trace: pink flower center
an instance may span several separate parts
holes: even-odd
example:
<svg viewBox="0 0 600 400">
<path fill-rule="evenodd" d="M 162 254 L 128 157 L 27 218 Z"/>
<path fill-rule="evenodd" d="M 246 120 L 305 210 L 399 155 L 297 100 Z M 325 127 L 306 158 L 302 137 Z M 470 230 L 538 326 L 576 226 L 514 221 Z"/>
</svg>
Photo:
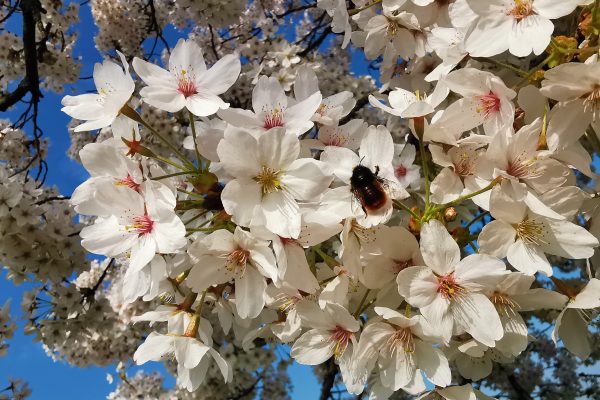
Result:
<svg viewBox="0 0 600 400">
<path fill-rule="evenodd" d="M 331 332 L 331 341 L 335 342 L 334 352 L 334 356 L 337 358 L 343 355 L 352 337 L 353 333 L 339 326 L 335 326 L 337 327 Z"/>
<path fill-rule="evenodd" d="M 193 76 L 189 75 L 186 70 L 182 70 L 178 78 L 178 86 L 177 91 L 182 94 L 186 98 L 190 97 L 198 93 L 197 87 Z"/>
<path fill-rule="evenodd" d="M 140 236 L 151 233 L 153 229 L 154 222 L 147 213 L 141 216 L 137 216 L 132 218 L 132 224 L 125 227 L 128 231 L 136 232 Z"/>
<path fill-rule="evenodd" d="M 452 272 L 446 275 L 437 277 L 437 291 L 440 295 L 446 299 L 451 299 L 455 298 L 465 291 L 456 281 Z"/>
<path fill-rule="evenodd" d="M 281 108 L 276 108 L 276 109 L 268 111 L 265 114 L 263 123 L 263 127 L 266 131 L 276 127 L 284 127 L 284 119 L 283 112 Z"/>
<path fill-rule="evenodd" d="M 395 175 L 398 177 L 402 177 L 406 176 L 407 172 L 407 168 L 403 165 L 400 165 L 395 168 Z"/>
<path fill-rule="evenodd" d="M 129 173 L 126 178 L 122 179 L 115 179 L 115 185 L 122 186 L 126 186 L 136 191 L 136 192 L 140 192 L 140 183 L 139 185 Z"/>
<path fill-rule="evenodd" d="M 491 91 L 486 95 L 479 97 L 479 104 L 476 110 L 479 113 L 483 113 L 486 119 L 499 112 L 501 104 L 498 96 Z"/>
<path fill-rule="evenodd" d="M 332 146 L 343 147 L 347 142 L 347 138 L 340 133 L 336 132 L 331 135 L 329 139 L 324 141 L 324 144 L 328 146 Z"/>
<path fill-rule="evenodd" d="M 514 158 L 510 161 L 506 170 L 507 174 L 515 178 L 520 179 L 524 179 L 536 177 L 540 174 L 536 166 L 536 158 L 534 157 L 530 158 L 524 153 Z"/>
</svg>

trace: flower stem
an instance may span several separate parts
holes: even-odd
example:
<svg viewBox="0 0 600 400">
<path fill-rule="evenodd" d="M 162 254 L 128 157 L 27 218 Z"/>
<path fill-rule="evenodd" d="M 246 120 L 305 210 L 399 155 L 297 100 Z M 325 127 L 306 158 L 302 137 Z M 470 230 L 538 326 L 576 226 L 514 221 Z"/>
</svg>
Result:
<svg viewBox="0 0 600 400">
<path fill-rule="evenodd" d="M 190 126 L 191 128 L 195 152 L 198 164 L 198 170 L 202 170 L 202 160 L 198 149 L 197 138 L 194 116 L 192 112 L 188 110 L 190 122 Z"/>
<path fill-rule="evenodd" d="M 193 169 L 196 169 L 195 165 L 184 156 L 170 141 L 163 136 L 151 126 L 132 108 L 126 103 L 121 109 L 121 113 L 131 119 L 141 124 L 163 142 L 166 146 L 170 148 L 173 152 L 184 164 Z"/>
<path fill-rule="evenodd" d="M 335 267 L 340 265 L 334 258 L 328 255 L 318 246 L 313 246 L 312 248 L 323 260 L 329 267 L 333 269 Z"/>
<path fill-rule="evenodd" d="M 393 200 L 393 204 L 397 207 L 396 208 L 402 209 L 408 212 L 414 219 L 419 220 L 420 220 L 420 217 L 407 206 L 401 202 L 397 200 Z"/>
<path fill-rule="evenodd" d="M 370 289 L 367 289 L 358 306 L 354 314 L 353 315 L 356 319 L 362 312 L 362 308 L 365 303 L 368 296 L 370 292 Z"/>
<path fill-rule="evenodd" d="M 439 205 L 435 207 L 432 211 L 433 212 L 441 211 L 449 207 L 457 205 L 464 201 L 486 192 L 490 190 L 499 183 L 501 182 L 501 178 L 495 178 L 490 184 L 483 188 L 479 190 L 458 198 L 450 202 Z"/>
<path fill-rule="evenodd" d="M 377 0 L 372 3 L 357 9 L 349 10 L 348 13 L 349 16 L 352 16 L 372 7 L 382 2 L 382 0 Z"/>
<path fill-rule="evenodd" d="M 158 177 L 151 177 L 151 180 L 160 180 L 169 178 L 177 176 L 188 175 L 194 174 L 197 171 L 190 171 L 184 170 L 186 171 L 177 172 L 169 174 L 157 176 Z"/>
</svg>

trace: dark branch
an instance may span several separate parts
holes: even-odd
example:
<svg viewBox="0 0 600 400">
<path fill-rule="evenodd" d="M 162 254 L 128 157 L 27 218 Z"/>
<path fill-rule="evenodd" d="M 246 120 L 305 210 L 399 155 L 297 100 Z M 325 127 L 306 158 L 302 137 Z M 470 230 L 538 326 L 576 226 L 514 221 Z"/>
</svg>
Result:
<svg viewBox="0 0 600 400">
<path fill-rule="evenodd" d="M 321 389 L 320 400 L 328 400 L 331 396 L 337 373 L 337 367 L 334 362 L 333 357 L 325 363 L 325 367 L 326 371 L 323 381 Z"/>
</svg>

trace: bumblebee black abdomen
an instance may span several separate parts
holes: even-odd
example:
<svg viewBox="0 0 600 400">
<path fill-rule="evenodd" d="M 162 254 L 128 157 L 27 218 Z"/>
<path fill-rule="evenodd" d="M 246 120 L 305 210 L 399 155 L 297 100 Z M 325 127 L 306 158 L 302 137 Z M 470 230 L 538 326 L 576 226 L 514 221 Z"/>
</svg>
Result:
<svg viewBox="0 0 600 400">
<path fill-rule="evenodd" d="M 387 195 L 381 184 L 376 172 L 374 172 L 366 166 L 359 165 L 354 168 L 350 181 L 353 194 L 359 200 L 364 211 L 374 211 L 384 206 L 387 200 Z"/>
</svg>

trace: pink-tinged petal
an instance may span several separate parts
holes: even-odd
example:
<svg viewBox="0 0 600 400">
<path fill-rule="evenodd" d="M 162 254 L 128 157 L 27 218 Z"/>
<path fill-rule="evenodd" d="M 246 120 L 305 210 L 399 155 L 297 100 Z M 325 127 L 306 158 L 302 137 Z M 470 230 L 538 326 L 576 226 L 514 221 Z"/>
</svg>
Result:
<svg viewBox="0 0 600 400">
<path fill-rule="evenodd" d="M 248 128 L 262 128 L 262 122 L 258 118 L 252 111 L 234 108 L 229 108 L 225 109 L 218 110 L 218 116 L 227 122 L 234 126 Z"/>
<path fill-rule="evenodd" d="M 203 344 L 198 340 L 194 338 L 183 337 L 174 339 L 174 350 L 177 361 L 186 368 L 190 369 L 196 367 L 201 361 L 208 351 L 209 347 Z"/>
<path fill-rule="evenodd" d="M 141 89 L 140 94 L 146 103 L 152 106 L 168 112 L 176 112 L 181 110 L 186 104 L 186 100 L 183 94 L 179 93 L 176 88 L 170 88 L 162 86 L 147 86 Z"/>
<path fill-rule="evenodd" d="M 229 107 L 229 103 L 225 103 L 222 99 L 215 95 L 210 93 L 204 92 L 186 98 L 186 108 L 190 111 L 195 115 L 200 117 L 209 116 L 216 113 L 220 109 L 226 109 Z"/>
<path fill-rule="evenodd" d="M 278 109 L 283 110 L 287 108 L 287 97 L 278 80 L 274 77 L 261 76 L 253 90 L 252 97 L 252 103 L 254 112 L 258 115 L 264 112 Z"/>
<path fill-rule="evenodd" d="M 456 266 L 454 276 L 457 282 L 470 291 L 483 291 L 487 289 L 492 290 L 502 281 L 508 272 L 503 261 L 485 254 L 471 254 L 459 262 Z"/>
<path fill-rule="evenodd" d="M 173 337 L 159 334 L 155 332 L 151 332 L 142 345 L 140 345 L 134 354 L 133 359 L 139 365 L 143 364 L 149 361 L 160 361 L 163 356 L 171 353 L 173 347 L 172 346 Z"/>
<path fill-rule="evenodd" d="M 423 258 L 427 266 L 440 275 L 445 275 L 453 271 L 460 260 L 460 249 L 457 243 L 448 232 L 446 228 L 438 220 L 432 220 L 423 225 L 421 232 L 421 241 L 420 245 Z"/>
<path fill-rule="evenodd" d="M 516 232 L 512 225 L 503 221 L 496 220 L 491 222 L 484 226 L 477 240 L 477 242 L 480 247 L 482 252 L 488 254 L 501 258 L 506 257 L 509 248 L 515 240 L 516 236 Z"/>
<path fill-rule="evenodd" d="M 306 99 L 295 104 L 295 105 L 288 107 L 285 111 L 285 121 L 284 121 L 286 129 L 291 133 L 299 135 L 305 132 L 312 127 L 312 123 L 308 124 L 311 119 L 321 104 L 322 100 L 322 94 L 319 92 L 313 94 Z"/>
<path fill-rule="evenodd" d="M 100 95 L 93 93 L 88 93 L 75 96 L 68 95 L 63 97 L 60 103 L 64 106 L 61 111 L 76 119 L 87 120 L 95 119 L 103 113 L 103 108 Z"/>
<path fill-rule="evenodd" d="M 118 224 L 118 219 L 114 216 L 105 219 L 101 218 L 97 219 L 94 224 L 83 228 L 80 234 L 82 239 L 81 243 L 84 248 L 91 253 L 104 255 L 110 257 L 116 256 L 124 252 L 132 247 L 136 239 L 136 235 L 131 234 L 125 230 Z"/>
<path fill-rule="evenodd" d="M 233 221 L 242 226 L 249 226 L 254 215 L 256 207 L 261 203 L 262 195 L 262 191 L 260 185 L 251 179 L 236 179 L 227 183 L 221 194 L 221 201 L 226 212 L 232 216 Z"/>
<path fill-rule="evenodd" d="M 438 285 L 437 280 L 430 268 L 417 266 L 407 268 L 399 273 L 396 280 L 398 287 L 399 294 L 405 298 L 407 302 L 416 307 L 420 308 L 428 305 L 432 303 L 438 295 L 437 291 Z"/>
<path fill-rule="evenodd" d="M 135 57 L 132 64 L 138 76 L 148 85 L 164 86 L 176 89 L 177 87 L 177 83 L 174 75 L 168 71 L 160 67 L 136 57 Z"/>
<path fill-rule="evenodd" d="M 443 352 L 439 349 L 432 347 L 430 343 L 427 343 L 420 340 L 415 340 L 415 351 L 417 364 L 417 368 L 421 369 L 429 379 L 437 386 L 445 387 L 451 384 L 451 373 L 447 359 Z"/>
<path fill-rule="evenodd" d="M 470 293 L 458 297 L 451 306 L 452 314 L 456 322 L 460 326 L 473 336 L 473 338 L 487 346 L 493 347 L 496 341 L 502 338 L 504 331 L 498 313 L 493 305 L 485 295 L 477 293 Z"/>
<path fill-rule="evenodd" d="M 520 271 L 528 275 L 532 275 L 539 271 L 542 272 L 548 276 L 552 276 L 552 268 L 547 259 L 543 251 L 538 246 L 532 245 L 527 245 L 520 240 L 518 240 L 510 246 L 507 253 L 507 258 L 510 264 Z"/>
<path fill-rule="evenodd" d="M 152 235 L 148 234 L 144 234 L 139 237 L 134 244 L 131 249 L 131 255 L 130 260 L 129 267 L 135 271 L 139 271 L 145 266 L 154 258 L 156 251 L 156 243 Z"/>
<path fill-rule="evenodd" d="M 241 277 L 236 278 L 235 282 L 236 308 L 239 316 L 243 319 L 257 317 L 263 309 L 265 303 L 264 296 L 265 290 L 267 286 L 265 278 L 254 268 L 250 266 L 246 266 L 244 273 Z"/>
<path fill-rule="evenodd" d="M 551 36 L 554 29 L 554 24 L 548 19 L 539 15 L 532 15 L 523 19 L 516 24 L 510 32 L 509 41 L 509 49 L 510 53 L 518 57 L 524 57 L 532 53 L 539 55 L 544 52 L 550 42 Z"/>
<path fill-rule="evenodd" d="M 281 178 L 281 182 L 286 189 L 291 193 L 294 198 L 301 200 L 312 200 L 323 193 L 329 187 L 334 177 L 329 173 L 327 164 L 323 162 L 307 158 L 296 160 L 290 164 L 286 172 Z"/>
<path fill-rule="evenodd" d="M 199 92 L 206 90 L 217 95 L 219 95 L 227 91 L 236 81 L 240 73 L 241 68 L 240 59 L 235 55 L 229 54 L 220 59 L 197 79 L 197 83 L 199 88 Z"/>
<path fill-rule="evenodd" d="M 460 177 L 450 168 L 444 168 L 434 179 L 431 184 L 432 201 L 438 204 L 443 204 L 456 199 L 461 196 L 461 195 L 464 190 L 464 185 Z"/>
<path fill-rule="evenodd" d="M 335 344 L 331 339 L 331 332 L 317 329 L 312 329 L 302 335 L 294 344 L 291 351 L 291 357 L 295 359 L 298 363 L 306 365 L 318 365 L 326 361 L 333 356 L 333 349 Z"/>
<path fill-rule="evenodd" d="M 201 49 L 195 41 L 189 40 L 179 39 L 169 58 L 169 71 L 173 73 L 179 73 L 184 70 L 191 74 L 192 72 L 199 75 L 206 70 L 206 67 Z"/>
<path fill-rule="evenodd" d="M 363 164 L 370 167 L 380 166 L 385 167 L 391 165 L 394 154 L 394 149 L 392 136 L 386 127 L 380 125 L 376 127 L 371 127 L 361 142 L 359 153 L 360 158 L 363 159 Z"/>
<path fill-rule="evenodd" d="M 224 169 L 230 174 L 236 177 L 242 177 L 251 179 L 257 176 L 260 172 L 262 164 L 259 158 L 259 145 L 257 139 L 244 129 L 232 127 L 231 126 L 226 128 L 223 140 L 217 145 L 217 153 Z"/>
<path fill-rule="evenodd" d="M 261 166 L 265 166 L 273 169 L 277 171 L 286 170 L 298 156 L 300 152 L 300 142 L 296 135 L 287 132 L 282 128 L 274 128 L 264 133 L 258 138 L 258 161 Z"/>
<path fill-rule="evenodd" d="M 509 17 L 503 18 L 488 18 L 484 17 L 478 19 L 476 23 L 470 28 L 465 37 L 465 48 L 472 56 L 479 57 L 490 57 L 501 53 L 505 51 L 509 48 L 509 36 L 515 22 L 513 18 Z"/>
<path fill-rule="evenodd" d="M 214 285 L 225 283 L 231 281 L 231 275 L 227 270 L 225 266 L 226 261 L 222 258 L 216 257 L 212 255 L 203 255 L 196 257 L 196 263 L 192 268 L 186 280 L 188 286 L 198 292 L 200 292 Z"/>
<path fill-rule="evenodd" d="M 327 164 L 337 178 L 338 177 L 342 182 L 349 184 L 353 170 L 360 162 L 360 157 L 350 149 L 343 147 L 327 146 L 321 155 L 320 159 Z"/>
<path fill-rule="evenodd" d="M 297 244 L 291 244 L 285 245 L 285 250 L 287 257 L 287 267 L 283 279 L 284 282 L 297 289 L 311 294 L 316 292 L 319 288 L 319 284 L 315 276 L 311 271 L 307 261 L 305 252 L 303 248 Z"/>
</svg>

